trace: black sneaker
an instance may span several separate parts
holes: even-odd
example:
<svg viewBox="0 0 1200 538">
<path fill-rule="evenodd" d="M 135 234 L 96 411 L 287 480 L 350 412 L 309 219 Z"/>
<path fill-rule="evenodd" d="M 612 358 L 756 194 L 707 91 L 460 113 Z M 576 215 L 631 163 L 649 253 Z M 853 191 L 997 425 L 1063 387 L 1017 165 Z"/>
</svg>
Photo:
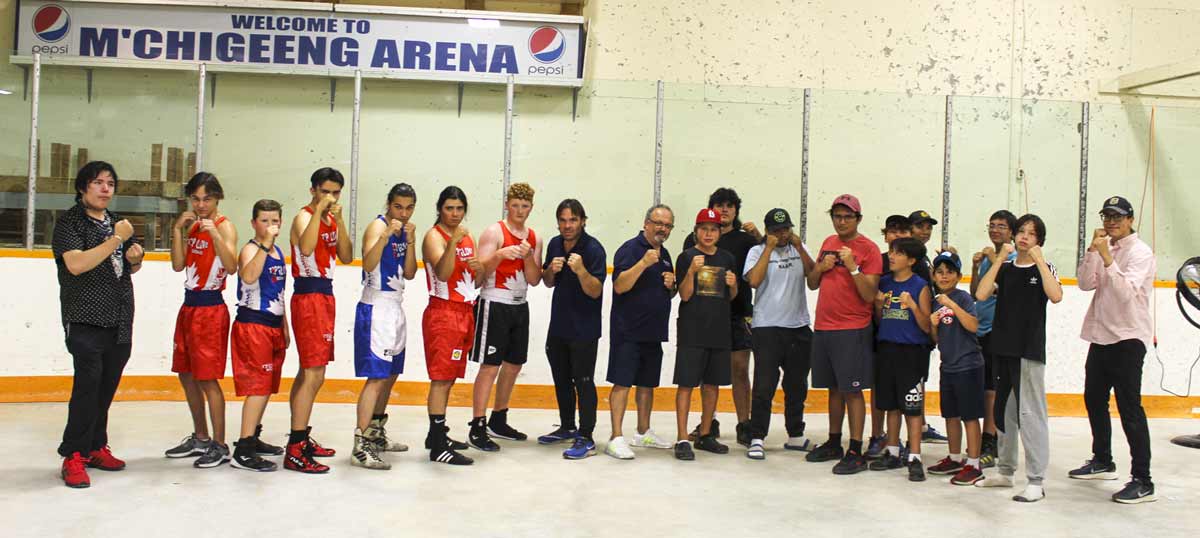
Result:
<svg viewBox="0 0 1200 538">
<path fill-rule="evenodd" d="M 491 439 L 488 433 L 488 428 L 484 419 L 481 417 L 469 423 L 470 429 L 468 439 L 468 444 L 472 447 L 487 452 L 492 452 L 499 451 L 501 447 Z"/>
<path fill-rule="evenodd" d="M 736 439 L 737 443 L 748 448 L 752 440 L 750 432 L 750 424 L 749 420 L 744 422 L 740 422 L 735 426 L 736 434 Z"/>
<path fill-rule="evenodd" d="M 1073 479 L 1090 480 L 1114 480 L 1118 479 L 1114 462 L 1103 463 L 1097 462 L 1094 458 L 1086 461 L 1084 465 L 1079 468 L 1069 471 L 1069 477 Z"/>
<path fill-rule="evenodd" d="M 902 467 L 903 463 L 897 456 L 893 455 L 889 452 L 885 451 L 883 455 L 869 464 L 869 469 L 872 471 L 885 471 L 898 469 Z"/>
<path fill-rule="evenodd" d="M 729 447 L 719 442 L 715 436 L 708 434 L 710 435 L 701 436 L 696 444 L 695 448 L 701 450 L 717 454 L 727 454 L 729 451 Z"/>
<path fill-rule="evenodd" d="M 674 455 L 676 459 L 683 461 L 691 461 L 695 459 L 695 456 L 690 441 L 678 441 L 674 447 Z"/>
<path fill-rule="evenodd" d="M 254 438 L 254 450 L 259 455 L 284 455 L 284 447 L 272 445 L 261 440 L 262 425 L 261 424 L 256 427 Z"/>
<path fill-rule="evenodd" d="M 831 441 L 827 441 L 810 452 L 805 456 L 806 461 L 811 462 L 824 462 L 842 459 L 844 452 L 840 442 L 835 443 Z"/>
<path fill-rule="evenodd" d="M 1134 478 L 1126 484 L 1124 488 L 1111 496 L 1114 502 L 1125 504 L 1137 504 L 1156 501 L 1155 490 L 1153 483 L 1147 480 Z"/>
<path fill-rule="evenodd" d="M 710 434 L 716 438 L 720 438 L 719 422 L 714 416 L 710 428 Z M 690 433 L 688 439 L 690 442 L 694 443 L 698 442 L 701 436 L 700 431 L 700 426 L 698 423 L 695 428 Z"/>
<path fill-rule="evenodd" d="M 912 482 L 922 482 L 926 480 L 925 470 L 922 461 L 919 459 L 912 459 L 907 463 L 908 471 L 908 479 Z"/>
<path fill-rule="evenodd" d="M 230 453 L 229 448 L 216 442 L 212 442 L 204 454 L 194 461 L 193 465 L 197 468 L 213 468 L 230 461 Z"/>
<path fill-rule="evenodd" d="M 454 465 L 464 466 L 473 464 L 473 459 L 469 457 L 465 456 L 450 448 L 444 447 L 445 448 L 434 449 L 430 451 L 430 461 Z"/>
<path fill-rule="evenodd" d="M 529 436 L 512 428 L 507 421 L 507 414 L 508 410 L 498 412 L 493 411 L 490 420 L 487 421 L 487 429 L 491 436 L 513 441 L 525 441 Z"/>
<path fill-rule="evenodd" d="M 848 475 L 855 474 L 867 470 L 867 463 L 865 458 L 860 454 L 852 452 L 848 452 L 833 468 L 832 472 L 837 475 Z"/>
<path fill-rule="evenodd" d="M 443 434 L 441 437 L 444 441 L 447 448 L 457 451 L 465 450 L 469 449 L 469 445 L 463 442 L 451 439 L 445 435 L 449 432 L 449 426 L 443 426 Z M 431 440 L 432 438 L 430 433 L 426 438 L 424 445 L 425 449 L 432 450 L 434 447 Z"/>
<path fill-rule="evenodd" d="M 235 447 L 232 457 L 231 466 L 235 468 L 258 472 L 272 472 L 277 470 L 277 464 L 264 459 L 257 453 L 255 444 L 256 438 L 251 437 L 242 439 L 234 443 Z"/>
</svg>

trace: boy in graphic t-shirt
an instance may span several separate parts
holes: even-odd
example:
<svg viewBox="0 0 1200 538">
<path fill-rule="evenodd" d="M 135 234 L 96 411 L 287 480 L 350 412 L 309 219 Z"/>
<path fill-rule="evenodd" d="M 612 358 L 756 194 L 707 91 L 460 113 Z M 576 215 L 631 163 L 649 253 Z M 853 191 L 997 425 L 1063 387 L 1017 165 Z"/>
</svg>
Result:
<svg viewBox="0 0 1200 538">
<path fill-rule="evenodd" d="M 731 334 L 728 330 L 732 300 L 738 295 L 736 260 L 729 252 L 717 248 L 716 243 L 720 236 L 720 217 L 712 208 L 699 211 L 695 226 L 696 245 L 682 252 L 676 262 L 676 280 L 679 284 L 680 303 L 677 324 L 678 341 L 674 382 L 677 386 L 676 403 L 678 438 L 674 448 L 676 459 L 694 460 L 687 424 L 693 388 L 701 386 L 702 414 L 696 448 L 718 454 L 728 454 L 728 447 L 719 442 L 711 430 L 720 386 L 731 383 Z"/>
<path fill-rule="evenodd" d="M 931 315 L 932 333 L 940 351 L 940 389 L 941 415 L 946 419 L 950 455 L 928 469 L 929 474 L 954 475 L 950 483 L 957 485 L 971 485 L 982 479 L 980 460 L 982 445 L 980 419 L 984 413 L 984 361 L 976 333 L 979 324 L 974 300 L 969 293 L 956 287 L 961 275 L 961 261 L 957 254 L 945 251 L 934 258 L 932 265 L 936 291 L 935 310 Z M 967 442 L 967 460 L 961 460 L 962 434 L 965 426 Z"/>
<path fill-rule="evenodd" d="M 1012 487 L 1017 463 L 1017 435 L 1025 449 L 1026 468 L 1029 484 L 1023 492 L 1012 499 L 1019 502 L 1035 502 L 1044 498 L 1042 483 L 1048 460 L 1048 420 L 1044 381 L 1046 356 L 1045 352 L 1046 302 L 1059 303 L 1062 299 L 1062 290 L 1054 266 L 1045 259 L 1041 248 L 1045 241 L 1045 224 L 1037 215 L 1027 214 L 1016 221 L 1016 259 L 1011 261 L 1006 260 L 1014 248 L 1006 243 L 977 287 L 976 300 L 984 301 L 996 293 L 997 299 L 993 331 L 997 397 L 994 411 L 1000 431 L 998 473 L 975 484 L 981 487 Z"/>
</svg>

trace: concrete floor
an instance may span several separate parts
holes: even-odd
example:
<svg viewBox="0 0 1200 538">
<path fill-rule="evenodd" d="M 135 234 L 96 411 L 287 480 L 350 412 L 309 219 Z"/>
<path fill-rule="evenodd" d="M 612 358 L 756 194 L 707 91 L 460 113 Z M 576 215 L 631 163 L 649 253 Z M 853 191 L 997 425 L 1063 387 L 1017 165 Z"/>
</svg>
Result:
<svg viewBox="0 0 1200 538">
<path fill-rule="evenodd" d="M 782 451 L 782 417 L 776 417 L 766 462 L 748 460 L 738 445 L 723 457 L 699 452 L 695 463 L 676 462 L 667 450 L 639 450 L 635 461 L 618 461 L 601 453 L 584 461 L 564 461 L 561 448 L 501 441 L 504 450 L 492 455 L 469 450 L 477 464 L 462 469 L 429 462 L 425 450 L 387 455 L 394 466 L 390 472 L 352 468 L 347 461 L 354 407 L 320 403 L 314 414 L 315 435 L 324 445 L 340 449 L 327 476 L 307 476 L 292 472 L 252 473 L 225 466 L 206 470 L 192 469 L 191 460 L 167 460 L 161 454 L 188 432 L 183 403 L 136 402 L 114 405 L 110 443 L 129 468 L 116 474 L 93 470 L 90 490 L 68 490 L 58 478 L 60 460 L 54 453 L 65 417 L 65 404 L 3 404 L 0 413 L 9 454 L 0 461 L 0 535 L 11 538 L 30 536 L 550 536 L 778 536 L 789 535 L 828 536 L 933 536 L 977 533 L 981 536 L 1194 536 L 1200 520 L 1200 467 L 1192 464 L 1200 453 L 1169 444 L 1171 436 L 1200 431 L 1197 420 L 1155 420 L 1151 422 L 1158 502 L 1135 506 L 1116 505 L 1108 499 L 1125 481 L 1089 482 L 1068 480 L 1065 473 L 1089 456 L 1090 439 L 1086 419 L 1051 419 L 1052 453 L 1045 501 L 1028 506 L 1008 500 L 1014 491 L 956 487 L 937 476 L 922 484 L 908 483 L 903 472 L 867 472 L 846 478 L 832 475 L 829 464 L 807 464 L 802 453 Z M 398 407 L 391 409 L 390 435 L 415 447 L 421 443 L 428 424 L 423 408 Z M 551 430 L 558 414 L 541 410 L 514 410 L 510 422 L 533 437 Z M 264 423 L 270 441 L 279 442 L 286 424 L 287 406 L 271 403 Z M 450 418 L 455 438 L 464 438 L 469 410 L 452 408 Z M 1119 472 L 1128 472 L 1127 453 L 1119 426 L 1115 426 Z M 661 433 L 673 432 L 673 414 L 656 413 L 652 422 Z M 825 415 L 812 415 L 809 433 L 821 441 L 826 431 Z M 926 448 L 927 464 L 945 455 L 945 445 Z M 608 438 L 607 413 L 602 413 L 597 439 Z M 233 404 L 228 416 L 237 419 L 239 404 Z M 722 416 L 730 431 L 735 418 Z"/>
</svg>

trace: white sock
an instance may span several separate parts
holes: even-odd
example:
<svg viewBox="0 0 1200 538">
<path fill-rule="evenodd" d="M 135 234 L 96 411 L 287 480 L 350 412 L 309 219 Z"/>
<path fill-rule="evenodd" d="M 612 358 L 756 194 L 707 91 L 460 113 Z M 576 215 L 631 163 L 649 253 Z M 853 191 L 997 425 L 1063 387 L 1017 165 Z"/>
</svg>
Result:
<svg viewBox="0 0 1200 538">
<path fill-rule="evenodd" d="M 752 439 L 751 444 L 752 447 L 756 445 L 760 446 L 760 447 L 764 444 L 762 439 Z"/>
<path fill-rule="evenodd" d="M 1020 495 L 1023 498 L 1031 500 L 1036 500 L 1044 497 L 1044 492 L 1041 485 L 1037 485 L 1029 484 Z"/>
<path fill-rule="evenodd" d="M 910 462 L 915 461 L 920 462 L 921 460 L 921 455 L 919 454 L 910 453 L 909 456 L 909 460 Z"/>
<path fill-rule="evenodd" d="M 954 454 L 949 454 L 948 457 L 951 461 L 959 462 L 963 461 L 961 453 L 952 453 Z"/>
<path fill-rule="evenodd" d="M 966 461 L 966 465 L 970 466 L 976 469 L 980 469 L 980 465 L 979 458 L 970 458 L 968 457 Z"/>
<path fill-rule="evenodd" d="M 895 457 L 898 457 L 900 453 L 900 447 L 898 446 L 887 446 L 886 449 L 888 453 Z"/>
</svg>

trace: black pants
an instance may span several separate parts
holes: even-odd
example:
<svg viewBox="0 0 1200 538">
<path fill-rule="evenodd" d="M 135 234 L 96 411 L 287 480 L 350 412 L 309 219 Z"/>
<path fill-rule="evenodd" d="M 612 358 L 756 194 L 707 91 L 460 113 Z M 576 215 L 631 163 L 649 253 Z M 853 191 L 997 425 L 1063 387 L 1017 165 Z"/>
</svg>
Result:
<svg viewBox="0 0 1200 538">
<path fill-rule="evenodd" d="M 560 425 L 566 429 L 573 429 L 575 424 L 575 410 L 577 397 L 579 410 L 579 433 L 590 440 L 595 426 L 598 401 L 594 379 L 594 373 L 597 356 L 598 340 L 569 340 L 553 337 L 547 337 L 546 351 L 555 385 L 555 392 L 560 414 Z"/>
<path fill-rule="evenodd" d="M 61 456 L 68 457 L 75 451 L 86 457 L 92 451 L 108 445 L 107 428 L 108 412 L 131 352 L 131 343 L 118 344 L 117 328 L 107 328 L 71 322 L 67 327 L 66 345 L 73 357 L 74 371 L 73 387 L 68 409 L 68 419 L 58 451 Z"/>
<path fill-rule="evenodd" d="M 1091 344 L 1086 361 L 1084 398 L 1093 437 L 1093 455 L 1098 462 L 1111 463 L 1113 459 L 1111 444 L 1111 418 L 1109 408 L 1109 393 L 1114 391 L 1121 424 L 1130 447 L 1132 462 L 1132 477 L 1149 481 L 1151 453 L 1147 419 L 1141 403 L 1141 387 L 1143 363 L 1146 351 L 1144 343 L 1134 338 L 1109 345 Z"/>
<path fill-rule="evenodd" d="M 811 352 L 812 332 L 808 327 L 795 328 L 761 327 L 752 329 L 754 360 L 754 372 L 750 423 L 750 433 L 753 438 L 762 439 L 767 435 L 771 418 L 773 401 L 782 369 L 782 385 L 785 396 L 785 424 L 789 437 L 798 437 L 804 435 L 805 425 L 803 418 L 808 388 L 807 380 L 811 366 L 810 356 Z"/>
</svg>

